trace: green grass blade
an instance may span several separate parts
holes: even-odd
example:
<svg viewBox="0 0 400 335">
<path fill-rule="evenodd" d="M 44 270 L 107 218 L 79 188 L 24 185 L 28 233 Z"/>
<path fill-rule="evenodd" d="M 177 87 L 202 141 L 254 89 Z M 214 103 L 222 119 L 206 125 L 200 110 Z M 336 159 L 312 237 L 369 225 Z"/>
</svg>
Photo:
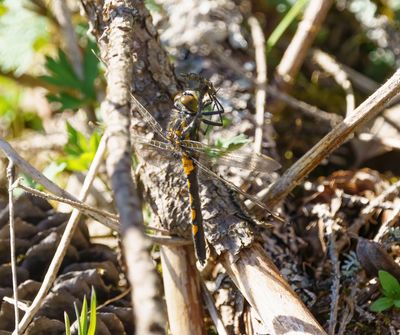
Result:
<svg viewBox="0 0 400 335">
<path fill-rule="evenodd" d="M 85 335 L 82 332 L 81 325 L 79 321 L 79 311 L 76 303 L 74 301 L 74 307 L 76 316 L 76 320 L 78 331 L 78 335 Z"/>
<path fill-rule="evenodd" d="M 300 0 L 295 2 L 295 3 L 280 22 L 278 25 L 271 34 L 267 41 L 267 51 L 271 50 L 289 26 L 294 20 L 304 7 L 307 4 L 308 0 Z"/>
<path fill-rule="evenodd" d="M 88 325 L 87 314 L 88 310 L 86 296 L 84 296 L 84 298 L 81 312 L 80 319 L 80 326 L 82 330 L 82 335 L 87 335 L 87 329 Z"/>
<path fill-rule="evenodd" d="M 90 312 L 90 320 L 89 327 L 87 335 L 95 335 L 96 327 L 96 319 L 97 317 L 96 312 L 97 300 L 94 288 L 92 287 L 91 299 Z"/>
<path fill-rule="evenodd" d="M 70 335 L 71 334 L 70 331 L 70 321 L 67 313 L 65 312 L 64 312 L 65 328 L 65 333 L 66 335 Z"/>
</svg>

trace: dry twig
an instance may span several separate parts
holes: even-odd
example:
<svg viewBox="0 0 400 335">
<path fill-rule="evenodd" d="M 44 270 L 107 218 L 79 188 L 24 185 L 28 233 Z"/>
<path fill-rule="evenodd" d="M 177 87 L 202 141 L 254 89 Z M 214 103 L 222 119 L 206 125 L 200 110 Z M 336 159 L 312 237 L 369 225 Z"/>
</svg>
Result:
<svg viewBox="0 0 400 335">
<path fill-rule="evenodd" d="M 7 170 L 7 176 L 9 183 L 9 219 L 10 241 L 11 264 L 12 274 L 12 280 L 14 304 L 14 308 L 15 328 L 14 332 L 18 335 L 19 333 L 18 324 L 19 326 L 19 319 L 18 296 L 18 290 L 17 271 L 16 256 L 15 233 L 14 208 L 13 190 L 12 186 L 14 182 L 15 176 L 15 167 L 14 163 L 10 158 L 9 163 Z"/>
<path fill-rule="evenodd" d="M 119 213 L 123 248 L 128 270 L 128 278 L 133 288 L 131 293 L 136 323 L 136 331 L 138 335 L 147 334 L 164 334 L 165 321 L 159 287 L 159 281 L 149 252 L 150 242 L 145 236 L 143 226 L 143 220 L 141 204 L 131 174 L 130 114 L 130 85 L 132 78 L 132 31 L 133 23 L 137 14 L 130 1 L 120 0 L 108 0 L 104 2 L 103 14 L 107 19 L 107 26 L 106 33 L 103 37 L 106 43 L 101 50 L 102 58 L 107 62 L 107 95 L 101 106 L 106 119 L 108 139 L 107 144 L 108 151 L 107 164 L 107 172 L 110 178 L 116 204 Z"/>
<path fill-rule="evenodd" d="M 52 5 L 54 16 L 58 22 L 60 28 L 60 32 L 63 38 L 66 50 L 66 53 L 71 62 L 72 65 L 75 72 L 79 78 L 83 79 L 83 74 L 82 57 L 77 37 L 74 26 L 72 24 L 70 11 L 68 7 L 68 1 L 60 0 L 53 0 Z"/>
<path fill-rule="evenodd" d="M 212 319 L 218 334 L 219 335 L 228 335 L 228 333 L 219 314 L 215 305 L 215 303 L 212 296 L 204 282 L 204 281 L 201 280 L 201 285 L 203 296 L 204 301 L 207 308 Z"/>
<path fill-rule="evenodd" d="M 345 92 L 346 96 L 346 116 L 348 116 L 354 111 L 355 107 L 355 101 L 354 94 L 350 80 L 348 78 L 347 74 L 338 63 L 335 59 L 326 53 L 319 50 L 313 50 L 313 58 L 321 67 L 324 70 L 328 73 L 333 76 L 337 83 L 342 87 Z"/>
<path fill-rule="evenodd" d="M 398 70 L 389 80 L 359 106 L 354 111 L 351 115 L 347 117 L 313 147 L 277 180 L 271 187 L 265 197 L 268 201 L 269 206 L 272 208 L 289 193 L 325 158 L 335 149 L 344 142 L 357 130 L 363 125 L 377 115 L 384 107 L 387 102 L 399 93 L 400 89 L 400 70 Z"/>
<path fill-rule="evenodd" d="M 9 143 L 0 137 L 0 148 L 9 159 L 13 160 L 16 166 L 23 172 L 29 176 L 35 181 L 39 184 L 43 185 L 45 188 L 62 199 L 68 199 L 74 202 L 79 202 L 79 200 L 75 197 L 61 188 L 50 180 L 39 171 L 27 162 L 14 150 Z M 108 217 L 100 215 L 96 212 L 89 211 L 87 214 L 106 226 L 112 225 L 113 223 Z M 104 143 L 100 145 L 104 146 Z"/>
<path fill-rule="evenodd" d="M 308 51 L 316 36 L 333 2 L 332 0 L 311 0 L 304 13 L 303 19 L 298 26 L 297 30 L 280 63 L 277 68 L 274 80 L 278 88 L 287 92 L 290 88 L 303 63 Z"/>
<path fill-rule="evenodd" d="M 258 21 L 255 17 L 250 17 L 248 20 L 251 30 L 255 53 L 257 74 L 256 83 L 256 111 L 255 122 L 256 126 L 254 138 L 254 151 L 261 154 L 263 139 L 263 127 L 266 131 L 265 134 L 268 144 L 273 150 L 273 156 L 277 157 L 275 150 L 275 142 L 273 138 L 274 128 L 273 130 L 271 119 L 271 113 L 265 120 L 265 105 L 267 94 L 266 88 L 267 82 L 267 68 L 265 52 L 265 37 Z"/>
<path fill-rule="evenodd" d="M 20 332 L 23 333 L 39 309 L 48 292 L 57 276 L 60 267 L 79 221 L 80 214 L 79 210 L 74 209 L 72 212 L 58 246 L 44 278 L 41 286 L 34 300 L 30 306 L 28 311 L 26 312 L 19 325 Z M 105 150 L 105 145 L 106 139 L 103 135 L 89 170 L 79 195 L 79 199 L 83 201 L 86 199 L 89 189 L 101 164 Z M 14 331 L 13 335 L 16 335 Z"/>
</svg>

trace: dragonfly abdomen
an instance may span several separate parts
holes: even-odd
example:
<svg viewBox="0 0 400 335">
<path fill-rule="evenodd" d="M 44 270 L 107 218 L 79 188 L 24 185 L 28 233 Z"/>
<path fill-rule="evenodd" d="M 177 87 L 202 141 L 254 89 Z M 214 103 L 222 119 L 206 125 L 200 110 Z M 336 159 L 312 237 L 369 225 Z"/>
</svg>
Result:
<svg viewBox="0 0 400 335">
<path fill-rule="evenodd" d="M 203 221 L 201 209 L 201 202 L 199 194 L 199 188 L 197 176 L 197 168 L 193 161 L 189 157 L 188 155 L 184 154 L 182 156 L 182 161 L 184 172 L 186 176 L 187 180 L 189 195 L 189 200 L 191 213 L 192 235 L 193 240 L 196 254 L 197 258 L 202 265 L 205 263 L 206 257 L 206 245 L 203 226 Z"/>
</svg>

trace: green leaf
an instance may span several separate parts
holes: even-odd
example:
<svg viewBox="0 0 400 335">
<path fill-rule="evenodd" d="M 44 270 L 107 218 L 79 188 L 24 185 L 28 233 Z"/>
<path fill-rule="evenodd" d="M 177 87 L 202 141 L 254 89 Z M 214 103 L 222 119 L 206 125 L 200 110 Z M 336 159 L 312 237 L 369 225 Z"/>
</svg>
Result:
<svg viewBox="0 0 400 335">
<path fill-rule="evenodd" d="M 294 20 L 298 15 L 304 7 L 307 4 L 308 0 L 299 0 L 294 2 L 294 4 L 271 34 L 267 41 L 267 51 L 271 50 L 275 45 L 279 39 Z"/>
<path fill-rule="evenodd" d="M 2 4 L 0 4 L 0 16 L 1 16 L 7 13 L 8 11 L 8 9 L 6 5 Z"/>
<path fill-rule="evenodd" d="M 97 151 L 100 141 L 100 134 L 97 132 L 93 132 L 93 133 L 89 140 L 89 150 L 94 153 Z"/>
<path fill-rule="evenodd" d="M 87 335 L 95 335 L 97 318 L 96 309 L 97 304 L 97 300 L 94 288 L 92 285 L 91 293 L 91 297 L 90 316 L 90 323 Z"/>
<path fill-rule="evenodd" d="M 84 79 L 82 87 L 83 92 L 84 92 L 86 97 L 91 100 L 96 100 L 95 87 L 95 80 L 99 73 L 99 61 L 95 54 L 97 50 L 97 46 L 93 41 L 88 40 L 87 46 L 85 49 L 83 61 Z"/>
<path fill-rule="evenodd" d="M 71 171 L 80 171 L 78 172 L 86 171 L 88 168 L 87 164 L 79 157 L 78 158 L 69 156 L 67 158 L 62 161 L 66 163 L 66 168 Z"/>
<path fill-rule="evenodd" d="M 245 135 L 241 134 L 231 138 L 223 139 L 221 138 L 217 140 L 216 145 L 218 147 L 227 151 L 232 151 L 236 150 L 246 144 L 250 142 L 250 141 Z"/>
<path fill-rule="evenodd" d="M 370 306 L 370 310 L 374 312 L 381 312 L 388 309 L 393 306 L 394 302 L 392 298 L 386 297 L 382 297 L 374 301 Z"/>
<path fill-rule="evenodd" d="M 67 313 L 65 312 L 64 312 L 65 328 L 65 333 L 66 335 L 70 335 L 71 334 L 70 331 L 70 321 Z"/>
<path fill-rule="evenodd" d="M 65 54 L 61 49 L 58 49 L 58 58 L 53 58 L 49 56 L 46 56 L 46 61 L 45 66 L 51 75 L 47 76 L 40 77 L 45 81 L 51 84 L 58 86 L 62 88 L 73 89 L 81 89 L 82 85 L 80 80 L 74 71 Z"/>
<path fill-rule="evenodd" d="M 74 97 L 69 94 L 65 92 L 61 92 L 59 95 L 55 95 L 49 94 L 47 96 L 48 101 L 51 102 L 57 102 L 61 104 L 60 110 L 70 109 L 77 109 L 84 105 L 85 101 L 81 99 Z"/>
<path fill-rule="evenodd" d="M 395 301 L 394 299 L 394 305 L 398 308 L 400 308 L 400 299 L 396 299 Z"/>
<path fill-rule="evenodd" d="M 84 296 L 82 308 L 80 318 L 80 324 L 82 331 L 83 335 L 86 335 L 87 333 L 88 322 L 87 317 L 87 303 L 86 296 Z"/>
<path fill-rule="evenodd" d="M 68 122 L 66 122 L 68 138 L 68 142 L 67 143 L 64 147 L 65 152 L 72 156 L 79 156 L 83 151 L 79 144 L 80 140 L 78 139 L 83 135 L 80 135 L 78 131 Z"/>
<path fill-rule="evenodd" d="M 395 298 L 398 294 L 400 297 L 400 285 L 397 279 L 389 273 L 385 271 L 380 270 L 378 273 L 380 282 L 382 286 L 384 293 L 385 296 Z"/>
</svg>

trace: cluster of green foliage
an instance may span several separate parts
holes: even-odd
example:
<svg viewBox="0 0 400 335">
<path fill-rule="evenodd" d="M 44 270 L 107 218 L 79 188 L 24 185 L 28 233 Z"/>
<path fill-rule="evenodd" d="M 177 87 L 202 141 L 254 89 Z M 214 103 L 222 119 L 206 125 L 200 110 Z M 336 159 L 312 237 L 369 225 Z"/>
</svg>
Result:
<svg viewBox="0 0 400 335">
<path fill-rule="evenodd" d="M 70 171 L 87 171 L 93 159 L 98 147 L 100 141 L 101 135 L 95 130 L 88 140 L 83 133 L 78 131 L 67 122 L 66 124 L 67 128 L 68 137 L 68 141 L 64 147 L 65 155 L 61 157 L 58 161 L 59 164 L 65 163 L 65 168 Z"/>
<path fill-rule="evenodd" d="M 398 280 L 393 276 L 389 273 L 381 270 L 378 274 L 380 283 L 382 287 L 383 296 L 378 299 L 372 303 L 370 307 L 371 311 L 377 312 L 381 312 L 389 309 L 392 307 L 400 308 L 400 284 Z"/>
<path fill-rule="evenodd" d="M 74 303 L 75 312 L 77 321 L 78 335 L 95 335 L 96 329 L 96 321 L 97 317 L 96 312 L 96 306 L 97 304 L 95 291 L 92 286 L 91 296 L 90 309 L 90 315 L 88 318 L 88 307 L 87 303 L 86 296 L 84 296 L 81 312 L 79 313 L 76 303 Z M 68 314 L 64 311 L 65 329 L 66 335 L 71 335 L 71 329 L 70 320 Z"/>
<path fill-rule="evenodd" d="M 50 74 L 39 77 L 44 81 L 59 88 L 60 92 L 57 94 L 48 94 L 47 97 L 50 102 L 57 102 L 61 104 L 60 110 L 71 109 L 76 109 L 96 104 L 96 96 L 95 81 L 99 73 L 98 60 L 95 54 L 96 44 L 88 38 L 83 58 L 83 78 L 79 77 L 68 60 L 65 53 L 59 48 L 57 59 L 46 55 L 46 62 L 45 66 Z"/>
</svg>

